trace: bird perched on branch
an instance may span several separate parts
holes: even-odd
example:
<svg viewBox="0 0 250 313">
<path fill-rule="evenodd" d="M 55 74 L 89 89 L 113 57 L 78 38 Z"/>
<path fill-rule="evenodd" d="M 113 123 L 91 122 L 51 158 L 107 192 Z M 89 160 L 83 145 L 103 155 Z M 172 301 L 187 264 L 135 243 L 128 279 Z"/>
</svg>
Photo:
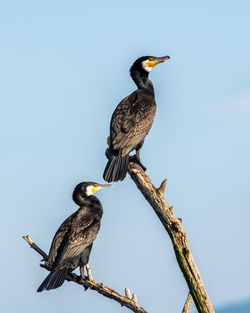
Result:
<svg viewBox="0 0 250 313">
<path fill-rule="evenodd" d="M 135 61 L 130 70 L 130 74 L 138 89 L 122 100 L 116 108 L 112 116 L 110 126 L 110 131 L 108 155 L 109 160 L 104 171 L 103 177 L 107 182 L 123 180 L 125 177 L 127 172 L 129 160 L 129 154 L 132 150 L 136 150 L 135 160 L 145 171 L 145 168 L 140 161 L 139 151 L 143 144 L 145 137 L 148 133 L 152 125 L 155 116 L 156 106 L 154 95 L 154 88 L 152 83 L 148 78 L 149 73 L 154 66 L 171 58 L 168 56 L 160 57 L 144 56 Z"/>
<path fill-rule="evenodd" d="M 103 209 L 100 201 L 94 196 L 92 194 L 102 189 L 112 187 L 112 185 L 101 185 L 94 182 L 82 182 L 76 186 L 73 195 L 73 199 L 76 204 L 80 206 L 78 210 L 66 219 L 58 229 L 53 239 L 50 250 L 48 259 L 46 263 L 51 269 L 50 273 L 39 287 L 37 291 L 40 292 L 44 290 L 48 290 L 57 288 L 61 286 L 65 280 L 67 273 L 72 271 L 79 266 L 82 277 L 84 278 L 84 266 L 87 265 L 93 242 L 99 232 Z"/>
</svg>

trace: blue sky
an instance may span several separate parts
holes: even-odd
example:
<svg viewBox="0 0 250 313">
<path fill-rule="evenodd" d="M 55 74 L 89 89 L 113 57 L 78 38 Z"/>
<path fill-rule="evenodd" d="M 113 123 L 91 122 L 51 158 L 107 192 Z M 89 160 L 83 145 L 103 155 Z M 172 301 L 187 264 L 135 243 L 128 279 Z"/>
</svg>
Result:
<svg viewBox="0 0 250 313">
<path fill-rule="evenodd" d="M 48 251 L 53 235 L 63 220 L 77 208 L 70 199 L 74 186 L 81 181 L 88 180 L 103 182 L 102 175 L 106 160 L 104 156 L 111 114 L 120 100 L 134 90 L 135 86 L 129 76 L 129 68 L 137 57 L 144 55 L 170 55 L 172 59 L 153 69 L 150 75 L 155 87 L 157 107 L 156 119 L 141 151 L 141 158 L 153 183 L 158 186 L 164 178 L 168 178 L 166 197 L 177 216 L 182 218 L 194 256 L 214 307 L 237 301 L 244 301 L 250 297 L 249 287 L 250 263 L 249 239 L 250 129 L 250 71 L 249 14 L 250 6 L 248 1 L 213 1 L 127 1 L 122 3 L 117 1 L 6 1 L 0 3 L 0 73 L 1 95 L 0 134 L 2 146 L 1 160 L 2 254 L 1 295 L 4 312 L 55 312 L 81 311 L 90 313 L 99 312 L 116 312 L 124 310 L 115 303 L 91 291 L 86 292 L 71 283 L 66 283 L 58 290 L 37 294 L 36 290 L 47 273 L 39 267 L 40 256 L 27 247 L 21 236 L 27 233 L 44 250 Z M 115 184 L 115 188 L 97 193 L 105 208 L 101 230 L 92 250 L 90 262 L 94 278 L 121 292 L 127 286 L 137 294 L 138 300 L 149 312 L 180 312 L 188 292 L 186 284 L 177 265 L 170 240 L 153 211 L 128 176 L 124 182 Z"/>
</svg>

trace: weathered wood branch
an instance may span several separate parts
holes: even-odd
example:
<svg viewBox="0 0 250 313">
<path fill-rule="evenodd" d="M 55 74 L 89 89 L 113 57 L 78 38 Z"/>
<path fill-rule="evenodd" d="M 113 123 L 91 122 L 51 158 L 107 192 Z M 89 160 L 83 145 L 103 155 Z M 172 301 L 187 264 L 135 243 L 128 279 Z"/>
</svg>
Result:
<svg viewBox="0 0 250 313">
<path fill-rule="evenodd" d="M 89 288 L 96 291 L 106 297 L 116 301 L 127 308 L 136 313 L 147 313 L 147 311 L 142 308 L 137 302 L 135 294 L 131 297 L 129 289 L 125 287 L 125 296 L 121 295 L 116 291 L 106 286 L 102 283 L 98 283 L 93 280 L 90 269 L 91 268 L 87 267 L 88 277 L 83 278 L 73 273 L 67 273 L 67 281 L 72 281 L 80 285 L 84 286 L 85 289 Z M 31 248 L 32 248 L 42 256 L 44 261 L 48 260 L 48 255 L 33 242 L 28 235 L 23 237 L 29 244 Z M 44 264 L 39 265 L 49 271 L 51 271 L 50 267 Z"/>
<path fill-rule="evenodd" d="M 186 281 L 197 309 L 199 313 L 214 313 L 214 310 L 209 299 L 204 285 L 197 267 L 194 261 L 188 242 L 186 234 L 182 226 L 180 219 L 176 218 L 173 212 L 173 208 L 169 206 L 164 197 L 164 191 L 166 184 L 166 179 L 159 188 L 155 188 L 150 179 L 144 172 L 139 165 L 130 160 L 129 167 L 129 174 L 146 199 L 150 204 L 159 218 L 164 227 L 168 233 L 172 241 L 177 261 Z"/>
<path fill-rule="evenodd" d="M 189 292 L 185 303 L 183 309 L 182 313 L 188 313 L 189 310 L 191 306 L 193 299 L 191 293 Z"/>
</svg>

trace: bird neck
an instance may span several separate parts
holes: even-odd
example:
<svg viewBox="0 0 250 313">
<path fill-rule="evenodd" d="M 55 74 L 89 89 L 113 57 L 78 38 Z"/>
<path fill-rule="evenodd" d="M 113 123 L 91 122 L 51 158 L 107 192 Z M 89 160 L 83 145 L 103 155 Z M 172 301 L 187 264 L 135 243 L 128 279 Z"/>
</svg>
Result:
<svg viewBox="0 0 250 313">
<path fill-rule="evenodd" d="M 136 71 L 131 71 L 131 76 L 136 85 L 137 85 L 138 89 L 145 89 L 153 95 L 154 95 L 154 89 L 152 81 L 151 81 L 148 79 L 148 75 L 149 73 L 143 70 L 134 70 Z"/>
<path fill-rule="evenodd" d="M 92 195 L 91 195 L 86 198 L 85 197 L 81 203 L 82 204 L 78 203 L 80 205 L 80 209 L 86 210 L 87 207 L 87 210 L 93 212 L 91 213 L 99 214 L 97 215 L 102 216 L 103 212 L 103 209 L 101 203 L 98 198 Z"/>
<path fill-rule="evenodd" d="M 85 205 L 90 203 L 91 202 L 95 202 L 95 200 L 99 201 L 96 196 L 91 195 L 89 196 L 78 193 L 73 193 L 73 199 L 76 204 L 80 206 L 85 206 Z"/>
<path fill-rule="evenodd" d="M 78 203 L 79 206 L 80 204 L 80 207 L 88 206 L 95 207 L 95 206 L 103 208 L 102 207 L 101 203 L 98 198 L 92 195 L 85 198 L 82 198 Z"/>
</svg>

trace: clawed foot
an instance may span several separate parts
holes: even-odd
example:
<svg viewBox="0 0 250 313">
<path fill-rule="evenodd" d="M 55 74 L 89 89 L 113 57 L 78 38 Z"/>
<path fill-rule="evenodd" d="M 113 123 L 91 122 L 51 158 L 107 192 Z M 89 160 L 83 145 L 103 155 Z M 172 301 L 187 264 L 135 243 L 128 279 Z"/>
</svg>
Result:
<svg viewBox="0 0 250 313">
<path fill-rule="evenodd" d="M 82 265 L 80 268 L 80 274 L 83 280 L 84 279 L 85 279 L 84 271 L 84 267 Z"/>
<path fill-rule="evenodd" d="M 87 273 L 88 276 L 85 276 L 84 273 L 84 266 L 81 266 L 80 269 L 80 273 L 83 280 L 87 279 L 88 278 L 89 280 L 88 270 Z M 85 290 L 89 289 L 89 287 L 84 285 L 83 286 L 84 290 L 87 291 Z"/>
<path fill-rule="evenodd" d="M 146 171 L 146 167 L 141 163 L 140 159 L 137 158 L 136 155 L 134 155 L 130 157 L 130 161 L 137 163 L 143 170 L 145 172 Z"/>
<path fill-rule="evenodd" d="M 144 172 L 146 171 L 146 167 L 142 164 L 140 160 L 138 161 L 137 159 L 137 164 L 142 168 Z"/>
<path fill-rule="evenodd" d="M 93 281 L 93 279 L 92 275 L 91 270 L 88 264 L 86 266 L 87 274 L 89 281 Z"/>
</svg>

